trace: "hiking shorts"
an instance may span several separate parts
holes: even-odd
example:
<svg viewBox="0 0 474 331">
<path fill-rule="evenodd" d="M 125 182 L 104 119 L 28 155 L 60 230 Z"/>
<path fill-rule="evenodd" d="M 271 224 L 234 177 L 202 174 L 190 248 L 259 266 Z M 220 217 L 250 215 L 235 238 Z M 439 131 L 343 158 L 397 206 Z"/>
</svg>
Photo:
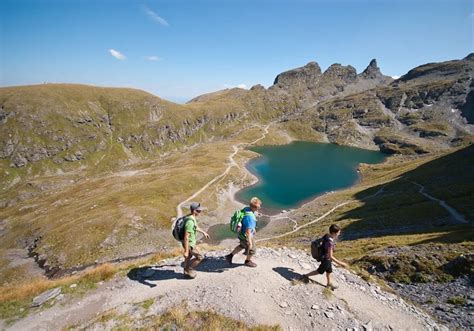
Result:
<svg viewBox="0 0 474 331">
<path fill-rule="evenodd" d="M 252 235 L 252 238 L 250 240 L 252 244 L 252 248 L 250 250 L 248 245 L 247 240 L 244 240 L 240 239 L 240 247 L 244 248 L 245 250 L 245 254 L 250 257 L 251 256 L 255 255 L 256 252 L 255 241 L 253 237 Z"/>
<path fill-rule="evenodd" d="M 333 272 L 332 267 L 332 261 L 327 259 L 324 259 L 321 263 L 317 270 L 319 274 L 323 274 L 324 272 L 331 273 Z"/>
</svg>

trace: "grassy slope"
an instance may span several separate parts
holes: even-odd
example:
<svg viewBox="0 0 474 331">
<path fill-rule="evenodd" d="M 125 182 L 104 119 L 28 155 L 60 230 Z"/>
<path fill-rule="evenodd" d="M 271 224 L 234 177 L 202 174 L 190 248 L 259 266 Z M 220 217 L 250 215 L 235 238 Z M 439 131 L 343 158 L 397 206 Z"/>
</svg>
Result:
<svg viewBox="0 0 474 331">
<path fill-rule="evenodd" d="M 42 237 L 38 252 L 46 254 L 52 265 L 58 263 L 68 268 L 93 262 L 98 258 L 113 258 L 120 254 L 131 255 L 169 245 L 169 238 L 163 238 L 162 229 L 167 229 L 170 225 L 170 218 L 175 215 L 175 209 L 179 202 L 190 196 L 199 188 L 224 171 L 227 157 L 232 151 L 231 145 L 235 142 L 254 139 L 262 133 L 256 128 L 247 132 L 246 137 L 234 141 L 210 143 L 191 150 L 185 153 L 175 154 L 147 165 L 140 164 L 138 169 L 131 166 L 126 170 L 109 175 L 80 178 L 76 182 L 65 187 L 27 200 L 28 203 L 5 208 L 2 213 L 9 231 L 3 236 L 1 245 L 3 249 L 21 246 L 20 238 L 31 238 Z M 38 182 L 49 179 L 37 178 Z"/>
<path fill-rule="evenodd" d="M 259 91 L 242 91 L 237 95 L 231 90 L 211 100 L 182 105 L 171 103 L 139 90 L 119 88 L 103 88 L 71 84 L 46 84 L 42 85 L 5 88 L 0 88 L 0 104 L 7 117 L 0 125 L 0 149 L 4 148 L 9 140 L 15 145 L 13 153 L 31 159 L 33 150 L 47 149 L 52 155 L 42 157 L 42 161 L 29 163 L 26 167 L 12 168 L 9 159 L 0 159 L 0 179 L 3 185 L 0 189 L 6 191 L 20 178 L 26 179 L 35 176 L 75 170 L 86 167 L 94 174 L 117 170 L 135 158 L 155 158 L 166 153 L 212 139 L 227 137 L 245 124 L 257 119 L 263 123 L 279 114 L 284 107 L 268 109 Z M 80 152 L 85 156 L 83 160 L 76 162 L 65 162 L 63 157 Z"/>
</svg>

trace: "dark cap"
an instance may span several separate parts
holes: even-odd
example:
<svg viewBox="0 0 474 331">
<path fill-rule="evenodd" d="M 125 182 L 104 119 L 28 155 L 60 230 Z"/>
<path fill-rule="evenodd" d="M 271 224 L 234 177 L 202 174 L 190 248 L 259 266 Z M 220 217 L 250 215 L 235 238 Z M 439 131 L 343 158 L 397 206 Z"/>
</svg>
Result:
<svg viewBox="0 0 474 331">
<path fill-rule="evenodd" d="M 202 211 L 203 209 L 201 205 L 199 204 L 201 203 L 194 202 L 192 204 L 191 202 L 190 208 L 191 212 L 194 211 Z"/>
</svg>

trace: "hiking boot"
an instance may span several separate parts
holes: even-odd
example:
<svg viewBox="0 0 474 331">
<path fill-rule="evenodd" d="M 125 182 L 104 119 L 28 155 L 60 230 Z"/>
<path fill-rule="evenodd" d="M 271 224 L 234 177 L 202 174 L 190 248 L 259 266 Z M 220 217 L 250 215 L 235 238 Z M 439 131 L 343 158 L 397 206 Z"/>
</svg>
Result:
<svg viewBox="0 0 474 331">
<path fill-rule="evenodd" d="M 232 265 L 232 263 L 233 255 L 231 254 L 229 254 L 225 256 L 226 261 L 231 265 Z"/>
<path fill-rule="evenodd" d="M 250 260 L 244 262 L 245 266 L 252 267 L 257 267 L 257 264 Z"/>
<path fill-rule="evenodd" d="M 196 278 L 196 272 L 193 270 L 189 268 L 185 269 L 184 270 L 184 274 L 186 278 L 188 278 L 192 279 Z"/>
<path fill-rule="evenodd" d="M 326 287 L 331 290 L 333 291 L 338 288 L 338 286 L 334 284 L 328 284 Z"/>
</svg>

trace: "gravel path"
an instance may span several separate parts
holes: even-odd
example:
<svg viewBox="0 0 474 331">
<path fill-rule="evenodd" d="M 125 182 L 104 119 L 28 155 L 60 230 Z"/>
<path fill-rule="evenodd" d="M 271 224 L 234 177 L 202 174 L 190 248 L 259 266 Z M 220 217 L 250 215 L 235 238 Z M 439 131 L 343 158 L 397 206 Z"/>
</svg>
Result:
<svg viewBox="0 0 474 331">
<path fill-rule="evenodd" d="M 349 330 L 428 330 L 445 329 L 426 314 L 394 294 L 387 293 L 377 286 L 366 282 L 344 269 L 335 269 L 334 278 L 339 287 L 333 293 L 324 288 L 324 276 L 315 276 L 309 284 L 291 282 L 295 277 L 316 268 L 316 262 L 303 251 L 283 248 L 276 250 L 260 247 L 256 257 L 257 269 L 243 266 L 244 255 L 236 256 L 234 265 L 229 266 L 223 257 L 227 251 L 207 252 L 205 261 L 198 267 L 198 277 L 192 281 L 183 277 L 180 258 L 165 260 L 161 265 L 145 266 L 131 270 L 126 276 L 119 276 L 108 282 L 103 283 L 94 291 L 81 298 L 74 298 L 67 295 L 59 298 L 50 309 L 32 311 L 30 315 L 10 326 L 8 330 L 62 329 L 74 325 L 89 329 L 107 329 L 120 325 L 120 321 L 109 321 L 106 328 L 95 316 L 112 309 L 139 321 L 146 316 L 160 314 L 169 308 L 185 301 L 190 309 L 201 310 L 212 309 L 222 314 L 251 324 L 258 323 L 271 325 L 278 324 L 285 330 L 336 329 Z M 150 299 L 155 300 L 146 312 L 140 313 L 136 304 Z"/>
</svg>

